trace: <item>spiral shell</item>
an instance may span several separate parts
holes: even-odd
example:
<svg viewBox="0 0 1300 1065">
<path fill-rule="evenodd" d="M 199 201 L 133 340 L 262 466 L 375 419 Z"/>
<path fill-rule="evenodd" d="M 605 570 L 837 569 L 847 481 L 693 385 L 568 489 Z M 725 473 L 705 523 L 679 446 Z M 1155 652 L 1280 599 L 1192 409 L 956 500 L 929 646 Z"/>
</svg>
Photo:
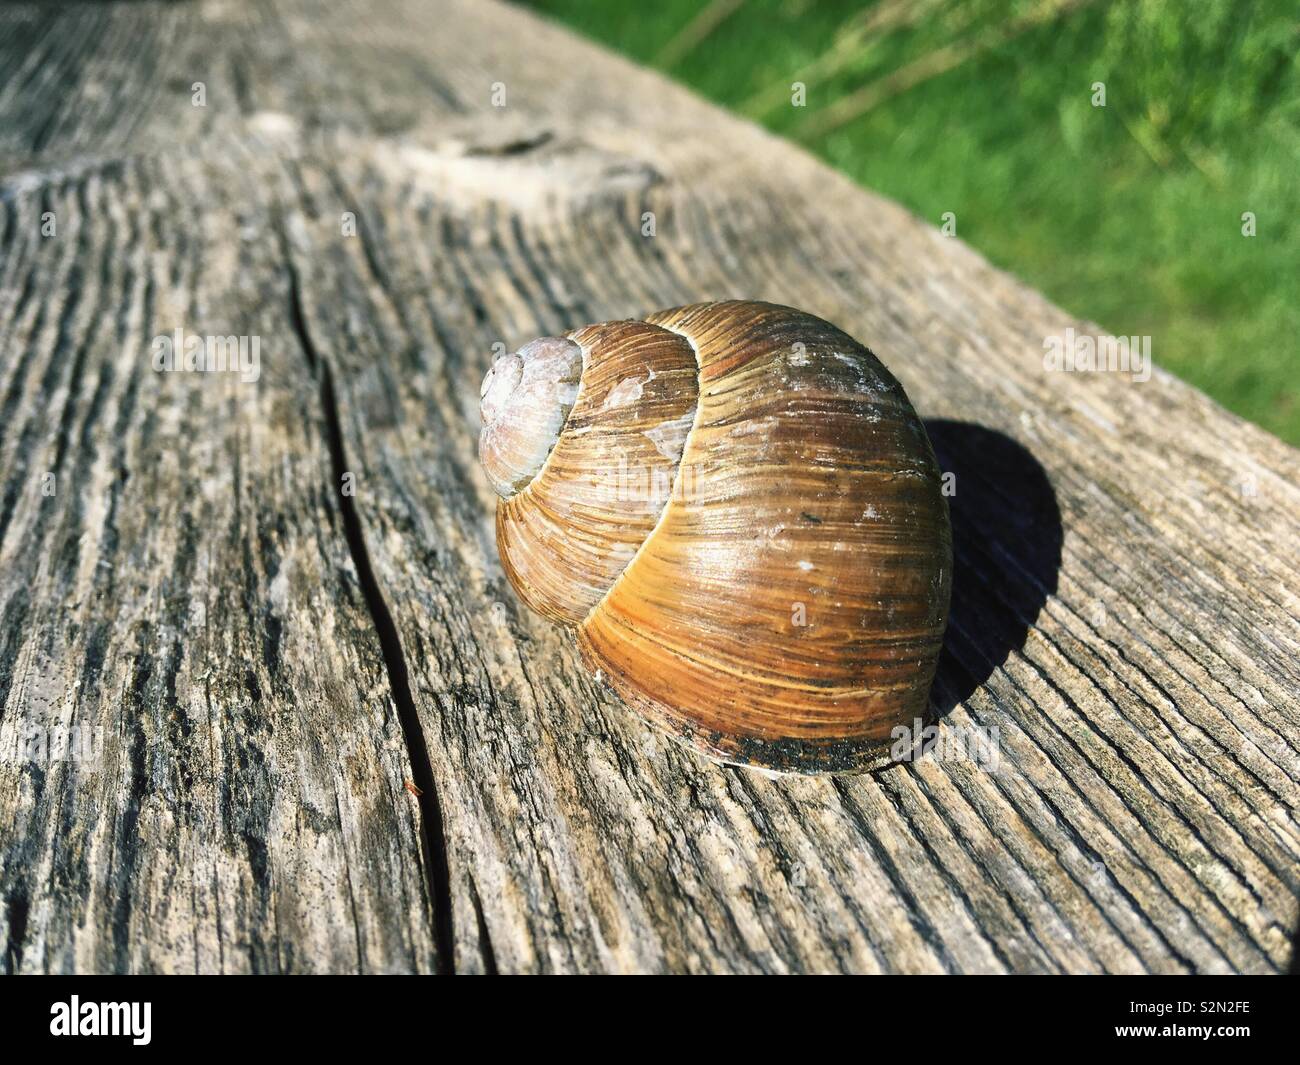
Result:
<svg viewBox="0 0 1300 1065">
<path fill-rule="evenodd" d="M 952 569 L 951 536 L 938 468 L 924 428 L 897 381 L 867 349 L 821 318 L 765 303 L 732 301 L 688 306 L 542 339 L 497 362 L 485 383 L 480 458 L 500 496 L 495 524 L 502 564 L 518 595 L 537 612 L 574 628 L 584 658 L 643 717 L 715 760 L 790 772 L 827 773 L 877 768 L 912 747 L 914 722 L 928 719 L 928 695 L 946 623 Z"/>
</svg>

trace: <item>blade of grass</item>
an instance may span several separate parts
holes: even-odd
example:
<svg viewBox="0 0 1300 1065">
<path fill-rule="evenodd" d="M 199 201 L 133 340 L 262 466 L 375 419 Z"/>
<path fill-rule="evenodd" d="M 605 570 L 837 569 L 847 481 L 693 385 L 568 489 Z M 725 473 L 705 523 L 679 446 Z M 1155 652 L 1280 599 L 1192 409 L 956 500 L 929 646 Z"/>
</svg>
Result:
<svg viewBox="0 0 1300 1065">
<path fill-rule="evenodd" d="M 654 64 L 661 68 L 670 67 L 694 50 L 727 19 L 744 5 L 745 0 L 714 0 L 705 7 L 670 40 L 655 57 Z"/>
<path fill-rule="evenodd" d="M 800 140 L 808 141 L 823 136 L 864 115 L 881 103 L 911 89 L 1033 29 L 1087 6 L 1095 0 L 1057 0 L 998 26 L 932 51 L 886 75 L 865 85 L 811 116 L 797 130 Z"/>
<path fill-rule="evenodd" d="M 849 20 L 839 29 L 830 47 L 792 74 L 790 80 L 808 82 L 827 79 L 839 73 L 850 64 L 862 62 L 869 53 L 893 33 L 916 25 L 936 8 L 943 4 L 944 0 L 883 0 L 880 4 L 859 16 Z M 753 118 L 761 117 L 789 98 L 789 88 L 783 82 L 769 86 L 742 103 L 738 109 Z"/>
</svg>

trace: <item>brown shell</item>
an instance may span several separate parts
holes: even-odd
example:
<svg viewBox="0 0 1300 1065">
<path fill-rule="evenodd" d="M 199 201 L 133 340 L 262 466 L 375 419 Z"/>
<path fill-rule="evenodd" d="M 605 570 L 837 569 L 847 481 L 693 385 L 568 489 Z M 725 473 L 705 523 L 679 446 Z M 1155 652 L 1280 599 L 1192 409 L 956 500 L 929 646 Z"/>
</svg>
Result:
<svg viewBox="0 0 1300 1065">
<path fill-rule="evenodd" d="M 498 543 L 509 579 L 529 605 L 574 627 L 585 658 L 644 717 L 716 760 L 805 773 L 856 771 L 889 763 L 894 728 L 927 719 L 928 695 L 946 623 L 952 567 L 950 529 L 939 473 L 925 430 L 898 383 L 868 350 L 830 324 L 798 310 L 750 301 L 689 306 L 568 334 L 583 347 L 585 368 L 578 398 L 555 448 L 536 480 L 498 508 Z M 639 471 L 638 484 L 671 475 L 671 497 L 633 491 L 610 469 Z M 655 429 L 687 421 L 691 427 L 679 457 L 656 443 Z"/>
</svg>

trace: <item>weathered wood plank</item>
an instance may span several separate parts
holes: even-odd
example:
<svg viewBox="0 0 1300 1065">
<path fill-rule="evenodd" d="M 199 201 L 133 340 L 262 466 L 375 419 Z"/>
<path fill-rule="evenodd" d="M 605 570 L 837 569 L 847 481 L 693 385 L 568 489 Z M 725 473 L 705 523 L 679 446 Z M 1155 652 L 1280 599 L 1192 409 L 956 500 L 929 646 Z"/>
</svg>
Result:
<svg viewBox="0 0 1300 1065">
<path fill-rule="evenodd" d="M 1043 372 L 1043 337 L 1085 328 L 966 249 L 782 144 L 523 12 L 472 3 L 248 7 L 211 3 L 63 12 L 14 8 L 0 94 L 3 228 L 0 472 L 11 519 L 0 541 L 0 740 L 31 718 L 100 721 L 110 733 L 101 770 L 5 763 L 0 803 L 2 921 L 14 968 L 450 968 L 459 970 L 1272 971 L 1288 966 L 1300 895 L 1297 454 L 1157 370 L 1151 381 Z M 1000 766 L 930 758 L 867 778 L 779 781 L 706 764 L 641 726 L 583 672 L 569 640 L 517 604 L 495 559 L 490 493 L 475 464 L 477 387 L 495 344 L 700 299 L 741 295 L 797 305 L 831 319 L 871 345 L 910 392 L 957 484 L 955 613 L 935 693 L 948 731 L 978 724 L 1001 733 Z M 151 372 L 148 338 L 176 327 L 263 336 L 263 377 L 254 387 Z M 419 783 L 431 844 L 423 870 L 407 778 Z M 38 216 L 53 202 L 72 227 L 42 241 Z M 37 473 L 65 471 L 55 498 L 40 497 Z M 191 107 L 191 83 L 202 80 L 209 102 Z"/>
<path fill-rule="evenodd" d="M 6 233 L 0 451 L 5 483 L 0 511 L 0 842 L 0 906 L 5 917 L 6 970 L 351 970 L 434 968 L 432 914 L 421 869 L 418 812 L 403 783 L 411 774 L 378 643 L 333 500 L 326 428 L 313 371 L 292 339 L 289 295 L 271 216 L 246 197 L 237 172 L 215 185 L 199 163 L 158 158 L 100 164 L 5 198 Z M 176 329 L 261 336 L 262 375 L 254 385 L 219 374 L 154 373 L 150 338 Z M 85 757 L 67 758 L 55 745 L 73 727 L 91 746 Z M 57 233 L 41 237 L 41 211 L 53 212 Z M 239 238 L 247 226 L 272 240 Z"/>
</svg>

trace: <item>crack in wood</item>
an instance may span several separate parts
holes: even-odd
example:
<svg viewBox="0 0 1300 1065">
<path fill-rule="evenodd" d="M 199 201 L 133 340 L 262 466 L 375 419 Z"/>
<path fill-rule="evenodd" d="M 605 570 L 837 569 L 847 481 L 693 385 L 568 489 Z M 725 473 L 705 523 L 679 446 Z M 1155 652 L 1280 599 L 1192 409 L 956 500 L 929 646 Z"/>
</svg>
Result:
<svg viewBox="0 0 1300 1065">
<path fill-rule="evenodd" d="M 342 478 L 348 470 L 331 367 L 310 337 L 297 276 L 290 265 L 290 320 L 308 360 L 317 370 L 334 490 L 337 494 L 347 543 L 368 611 L 374 623 L 411 768 L 412 780 L 419 792 L 416 799 L 420 814 L 420 829 L 425 880 L 435 913 L 434 933 L 437 971 L 448 974 L 455 972 L 454 935 L 451 886 L 444 819 L 429 754 L 410 687 L 409 674 L 399 634 L 371 564 L 360 518 L 353 497 L 341 491 Z"/>
</svg>

